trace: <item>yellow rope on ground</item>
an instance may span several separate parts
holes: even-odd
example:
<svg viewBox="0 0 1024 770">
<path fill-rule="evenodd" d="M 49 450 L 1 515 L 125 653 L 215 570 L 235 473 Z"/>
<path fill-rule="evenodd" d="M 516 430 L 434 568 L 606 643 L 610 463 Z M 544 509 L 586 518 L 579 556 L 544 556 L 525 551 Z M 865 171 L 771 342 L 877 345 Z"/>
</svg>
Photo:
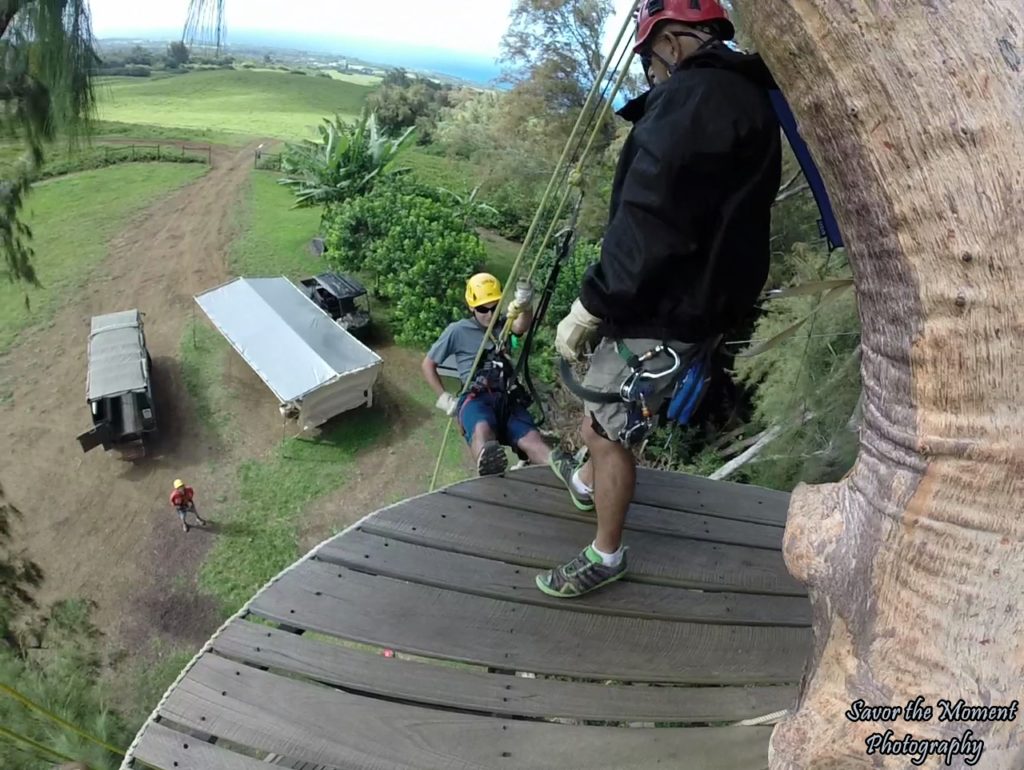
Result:
<svg viewBox="0 0 1024 770">
<path fill-rule="evenodd" d="M 73 758 L 63 754 L 31 739 L 13 732 L 1 726 L 0 727 L 0 737 L 8 738 L 9 740 L 22 742 L 45 754 L 59 758 L 63 762 L 75 762 Z"/>
<path fill-rule="evenodd" d="M 48 719 L 62 726 L 83 738 L 118 756 L 123 756 L 124 751 L 114 747 L 100 739 L 93 736 L 31 700 L 16 690 L 0 682 L 0 693 L 5 693 L 29 709 L 41 714 Z"/>
</svg>

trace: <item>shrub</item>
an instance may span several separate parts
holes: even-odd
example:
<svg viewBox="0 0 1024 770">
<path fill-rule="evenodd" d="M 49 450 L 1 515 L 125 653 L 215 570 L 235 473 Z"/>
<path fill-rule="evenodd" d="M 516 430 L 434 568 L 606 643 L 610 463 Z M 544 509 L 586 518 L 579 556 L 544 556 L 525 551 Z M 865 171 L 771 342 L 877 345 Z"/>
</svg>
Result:
<svg viewBox="0 0 1024 770">
<path fill-rule="evenodd" d="M 427 346 L 433 342 L 446 325 L 461 315 L 463 282 L 485 261 L 485 251 L 478 237 L 467 225 L 462 207 L 447 202 L 435 191 L 398 179 L 377 186 L 371 194 L 351 198 L 334 207 L 325 217 L 328 224 L 325 239 L 327 260 L 340 269 L 364 272 L 370 276 L 377 295 L 395 303 L 394 334 L 400 344 Z"/>
</svg>

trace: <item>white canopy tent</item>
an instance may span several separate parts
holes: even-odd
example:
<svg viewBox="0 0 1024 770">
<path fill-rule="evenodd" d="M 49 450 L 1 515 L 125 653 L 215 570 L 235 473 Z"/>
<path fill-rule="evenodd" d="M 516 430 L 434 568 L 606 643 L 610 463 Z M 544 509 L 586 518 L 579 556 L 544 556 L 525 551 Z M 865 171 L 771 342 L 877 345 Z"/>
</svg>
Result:
<svg viewBox="0 0 1024 770">
<path fill-rule="evenodd" d="M 372 405 L 374 387 L 383 359 L 338 325 L 286 277 L 270 278 L 238 278 L 194 297 L 196 302 L 214 325 L 278 398 L 282 413 L 297 414 L 303 429 L 316 427 L 336 415 L 363 405 Z"/>
</svg>

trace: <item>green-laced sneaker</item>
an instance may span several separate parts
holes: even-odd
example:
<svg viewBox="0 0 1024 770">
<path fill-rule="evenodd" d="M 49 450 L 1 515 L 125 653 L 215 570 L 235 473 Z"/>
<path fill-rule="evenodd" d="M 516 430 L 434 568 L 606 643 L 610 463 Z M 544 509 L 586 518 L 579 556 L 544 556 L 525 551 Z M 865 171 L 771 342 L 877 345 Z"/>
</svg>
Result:
<svg viewBox="0 0 1024 770">
<path fill-rule="evenodd" d="M 576 557 L 566 564 L 535 577 L 535 582 L 540 591 L 551 596 L 562 598 L 570 598 L 585 594 L 621 578 L 627 571 L 625 548 L 618 566 L 606 566 L 592 546 L 588 546 Z"/>
<path fill-rule="evenodd" d="M 557 477 L 566 487 L 575 506 L 582 511 L 591 511 L 595 508 L 592 496 L 582 494 L 576 490 L 572 482 L 572 476 L 576 469 L 575 461 L 570 455 L 560 450 L 553 450 L 550 455 L 549 466 Z"/>
</svg>

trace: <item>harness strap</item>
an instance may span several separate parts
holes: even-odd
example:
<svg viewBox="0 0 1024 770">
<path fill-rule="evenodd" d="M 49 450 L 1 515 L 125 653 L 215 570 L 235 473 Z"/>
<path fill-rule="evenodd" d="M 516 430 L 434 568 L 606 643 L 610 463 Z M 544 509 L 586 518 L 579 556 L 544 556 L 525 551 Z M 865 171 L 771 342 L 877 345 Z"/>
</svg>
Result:
<svg viewBox="0 0 1024 770">
<path fill-rule="evenodd" d="M 617 403 L 622 401 L 618 392 L 610 393 L 588 389 L 575 379 L 569 360 L 562 358 L 560 362 L 560 374 L 564 384 L 570 391 L 583 400 L 595 403 Z"/>
</svg>

